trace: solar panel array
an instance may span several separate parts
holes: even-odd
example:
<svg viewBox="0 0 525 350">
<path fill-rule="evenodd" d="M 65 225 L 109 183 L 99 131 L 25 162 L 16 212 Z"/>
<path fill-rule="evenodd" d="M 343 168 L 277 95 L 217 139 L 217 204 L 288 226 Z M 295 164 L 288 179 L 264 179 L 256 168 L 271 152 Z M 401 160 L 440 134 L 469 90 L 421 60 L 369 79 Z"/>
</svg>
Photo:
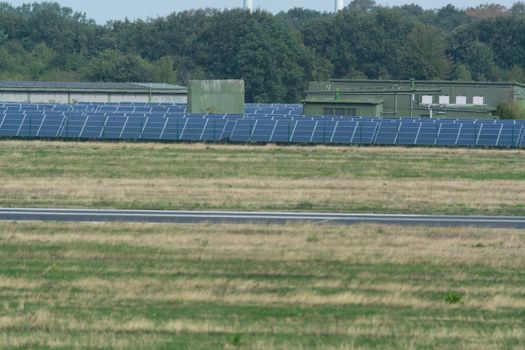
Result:
<svg viewBox="0 0 525 350">
<path fill-rule="evenodd" d="M 186 113 L 186 105 L 176 104 L 88 104 L 66 105 L 42 104 L 0 104 L 0 137 L 15 138 L 44 138 L 112 140 L 192 141 L 215 142 L 261 143 L 392 145 L 457 146 L 478 147 L 525 147 L 525 121 L 459 119 L 397 118 L 336 117 L 331 116 L 313 117 L 303 116 L 301 105 L 267 104 L 248 104 L 244 115 L 193 115 Z"/>
</svg>

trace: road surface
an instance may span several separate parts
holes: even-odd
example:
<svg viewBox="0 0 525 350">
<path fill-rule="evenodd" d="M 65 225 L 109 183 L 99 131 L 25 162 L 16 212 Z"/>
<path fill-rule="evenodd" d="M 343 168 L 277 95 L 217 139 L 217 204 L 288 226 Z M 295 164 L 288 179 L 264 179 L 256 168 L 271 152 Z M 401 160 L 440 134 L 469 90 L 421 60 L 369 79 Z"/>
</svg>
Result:
<svg viewBox="0 0 525 350">
<path fill-rule="evenodd" d="M 500 228 L 516 228 L 525 229 L 525 217 L 499 216 L 449 216 L 415 215 L 351 214 L 321 213 L 262 212 L 199 211 L 158 211 L 136 210 L 103 210 L 81 209 L 58 209 L 0 208 L 0 220 L 21 221 L 57 221 L 80 222 L 134 222 L 167 223 L 250 223 L 281 224 L 299 222 L 308 222 L 320 224 L 343 224 L 372 223 L 406 225 L 441 226 L 470 226 Z"/>
</svg>

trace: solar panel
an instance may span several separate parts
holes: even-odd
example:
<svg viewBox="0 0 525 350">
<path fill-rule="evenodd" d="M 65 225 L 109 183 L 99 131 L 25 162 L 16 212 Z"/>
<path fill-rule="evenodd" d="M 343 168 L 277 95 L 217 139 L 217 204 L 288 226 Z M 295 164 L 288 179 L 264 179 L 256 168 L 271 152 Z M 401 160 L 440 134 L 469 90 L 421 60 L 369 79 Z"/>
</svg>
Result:
<svg viewBox="0 0 525 350">
<path fill-rule="evenodd" d="M 208 120 L 205 126 L 202 135 L 201 140 L 206 141 L 219 141 L 222 139 L 224 130 L 226 126 L 227 120 L 225 119 L 219 119 L 216 118 Z"/>
<path fill-rule="evenodd" d="M 435 145 L 437 140 L 441 124 L 433 120 L 434 121 L 423 121 L 416 137 L 415 144 L 420 145 Z"/>
<path fill-rule="evenodd" d="M 142 134 L 144 126 L 146 119 L 142 117 L 129 116 L 126 121 L 123 127 L 120 137 L 121 139 L 134 140 L 138 140 L 142 139 Z"/>
<path fill-rule="evenodd" d="M 339 144 L 351 144 L 356 131 L 359 126 L 359 122 L 353 121 L 340 120 L 335 123 L 335 128 L 332 136 L 330 139 L 330 143 Z"/>
<path fill-rule="evenodd" d="M 312 137 L 310 141 L 312 143 L 322 144 L 326 144 L 330 143 L 336 127 L 336 122 L 332 120 L 327 119 L 317 120 L 313 132 Z"/>
<path fill-rule="evenodd" d="M 197 117 L 191 117 L 187 119 L 185 127 L 182 132 L 180 138 L 185 141 L 200 141 L 206 124 L 210 120 L 206 119 Z"/>
<path fill-rule="evenodd" d="M 100 133 L 100 137 L 104 139 L 119 139 L 126 121 L 128 117 L 118 116 L 111 116 L 107 117 Z"/>
<path fill-rule="evenodd" d="M 239 142 L 247 142 L 251 141 L 251 136 L 254 130 L 257 121 L 252 119 L 241 119 L 236 121 L 230 137 L 230 141 Z"/>
<path fill-rule="evenodd" d="M 381 121 L 379 124 L 377 134 L 373 144 L 384 145 L 392 145 L 396 144 L 399 134 L 400 124 L 400 120 L 390 120 L 386 121 Z"/>
<path fill-rule="evenodd" d="M 352 141 L 353 144 L 372 144 L 379 124 L 377 121 L 367 120 L 359 121 L 358 120 Z"/>
<path fill-rule="evenodd" d="M 476 146 L 478 141 L 478 137 L 480 132 L 481 125 L 477 123 L 471 122 L 462 122 L 460 128 L 459 133 L 456 144 L 458 146 Z"/>
<path fill-rule="evenodd" d="M 274 129 L 270 138 L 270 142 L 277 143 L 286 143 L 290 142 L 291 137 L 296 126 L 297 122 L 290 119 L 283 119 L 281 120 L 276 120 L 276 125 Z"/>
<path fill-rule="evenodd" d="M 141 136 L 145 140 L 159 140 L 164 129 L 166 124 L 167 124 L 168 120 L 167 118 L 150 116 L 144 121 L 144 125 Z"/>
<path fill-rule="evenodd" d="M 251 136 L 251 141 L 256 142 L 270 142 L 271 137 L 277 123 L 277 121 L 269 119 L 260 119 L 262 120 L 257 120 Z"/>
<path fill-rule="evenodd" d="M 400 123 L 398 136 L 395 144 L 402 145 L 415 145 L 417 137 L 421 127 L 422 123 L 414 120 L 404 121 L 404 120 Z"/>
<path fill-rule="evenodd" d="M 517 147 L 519 144 L 519 140 L 521 132 L 521 127 L 523 126 L 518 125 L 513 122 L 502 122 L 503 126 L 500 133 L 499 138 L 498 136 L 497 146 L 502 147 Z"/>
<path fill-rule="evenodd" d="M 312 143 L 312 136 L 316 125 L 316 121 L 297 119 L 297 122 L 291 137 L 291 142 L 296 143 Z"/>
<path fill-rule="evenodd" d="M 497 144 L 503 125 L 502 123 L 490 123 L 481 123 L 477 143 L 475 143 L 479 146 L 489 147 L 493 147 L 497 146 Z"/>
<path fill-rule="evenodd" d="M 160 136 L 159 139 L 164 140 L 178 141 L 181 140 L 181 136 L 187 123 L 188 119 L 177 117 L 168 117 Z"/>
<path fill-rule="evenodd" d="M 64 123 L 63 123 L 59 132 L 60 137 L 65 138 L 79 138 L 82 130 L 87 120 L 86 116 L 76 115 L 72 115 L 70 116 L 66 116 Z"/>
<path fill-rule="evenodd" d="M 525 147 L 525 121 L 483 120 L 470 119 L 388 118 L 333 116 L 319 117 L 302 116 L 301 105 L 277 104 L 247 104 L 245 115 L 190 115 L 185 112 L 186 105 L 130 103 L 110 104 L 84 103 L 72 105 L 0 103 L 0 137 L 20 137 L 108 139 L 186 141 L 216 141 L 333 144 L 423 145 L 502 147 Z"/>
<path fill-rule="evenodd" d="M 10 113 L 5 115 L 0 126 L 0 136 L 9 137 L 13 137 L 17 136 L 17 134 L 24 116 L 23 114 L 16 114 Z"/>
<path fill-rule="evenodd" d="M 100 138 L 102 134 L 107 118 L 108 117 L 97 115 L 92 115 L 87 117 L 85 123 L 82 128 L 80 135 L 81 138 L 96 139 Z"/>
</svg>

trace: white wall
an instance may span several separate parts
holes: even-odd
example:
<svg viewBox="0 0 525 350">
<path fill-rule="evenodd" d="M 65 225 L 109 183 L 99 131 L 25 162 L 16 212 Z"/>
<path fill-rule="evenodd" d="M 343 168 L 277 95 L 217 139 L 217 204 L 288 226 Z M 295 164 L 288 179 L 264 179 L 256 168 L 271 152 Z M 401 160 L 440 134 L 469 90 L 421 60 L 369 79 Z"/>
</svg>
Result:
<svg viewBox="0 0 525 350">
<path fill-rule="evenodd" d="M 32 103 L 52 103 L 63 104 L 81 102 L 92 102 L 105 103 L 110 102 L 114 103 L 123 102 L 134 102 L 145 103 L 150 102 L 150 94 L 121 94 L 115 93 L 111 94 L 107 93 L 71 93 L 69 97 L 67 93 L 57 93 L 37 92 L 33 93 L 21 92 L 0 92 L 0 101 L 5 102 Z M 161 95 L 151 94 L 151 103 L 187 103 L 187 95 Z"/>
</svg>

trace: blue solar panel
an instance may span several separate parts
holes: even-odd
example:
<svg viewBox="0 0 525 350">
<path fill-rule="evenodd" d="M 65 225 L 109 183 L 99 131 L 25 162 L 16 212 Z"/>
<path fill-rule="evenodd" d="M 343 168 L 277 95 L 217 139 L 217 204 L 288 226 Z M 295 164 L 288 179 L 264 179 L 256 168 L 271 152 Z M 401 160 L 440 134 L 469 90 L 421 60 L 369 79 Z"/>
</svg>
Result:
<svg viewBox="0 0 525 350">
<path fill-rule="evenodd" d="M 109 116 L 105 121 L 100 134 L 100 137 L 104 139 L 119 139 L 121 135 L 123 128 L 127 118 L 122 116 Z"/>
<path fill-rule="evenodd" d="M 400 124 L 400 120 L 389 120 L 380 122 L 377 133 L 374 143 L 380 145 L 392 145 L 396 144 L 399 134 Z"/>
<path fill-rule="evenodd" d="M 142 139 L 147 140 L 159 140 L 166 124 L 169 120 L 167 118 L 159 117 L 154 117 L 152 116 L 145 119 L 144 126 L 142 133 Z"/>
<path fill-rule="evenodd" d="M 399 145 L 415 145 L 417 137 L 421 127 L 422 123 L 414 120 L 410 120 L 406 121 L 403 120 L 400 124 L 398 136 L 396 142 Z"/>
<path fill-rule="evenodd" d="M 37 136 L 39 130 L 41 125 L 44 118 L 44 114 L 27 114 L 22 120 L 21 124 L 16 136 L 23 137 L 33 137 Z"/>
<path fill-rule="evenodd" d="M 415 144 L 420 145 L 435 145 L 438 135 L 441 124 L 433 120 L 434 121 L 423 121 L 416 138 Z"/>
<path fill-rule="evenodd" d="M 59 132 L 62 125 L 65 119 L 65 117 L 61 115 L 47 115 L 44 119 L 41 126 L 37 136 L 45 138 L 55 137 L 59 136 Z"/>
<path fill-rule="evenodd" d="M 343 116 L 311 117 L 302 116 L 302 107 L 298 105 L 266 104 L 247 104 L 245 115 L 190 115 L 185 112 L 185 105 L 132 103 L 110 104 L 89 103 L 69 105 L 0 103 L 0 137 L 22 137 L 108 139 L 184 141 L 217 141 L 334 144 L 422 145 L 501 147 L 525 147 L 525 123 L 521 121 L 458 119 L 401 118 L 347 117 Z"/>
<path fill-rule="evenodd" d="M 223 119 L 213 118 L 214 119 L 209 119 L 204 128 L 202 136 L 202 141 L 219 141 L 222 139 L 224 130 L 226 126 L 227 120 Z"/>
<path fill-rule="evenodd" d="M 518 145 L 522 125 L 518 125 L 513 122 L 504 122 L 498 140 L 497 146 L 502 147 L 517 147 Z"/>
<path fill-rule="evenodd" d="M 275 128 L 277 123 L 277 121 L 269 119 L 261 119 L 257 120 L 251 136 L 251 141 L 256 142 L 270 142 L 270 139 Z"/>
<path fill-rule="evenodd" d="M 181 140 L 181 135 L 188 120 L 183 118 L 175 117 L 168 117 L 167 122 L 164 126 L 160 138 L 162 140 L 167 140 L 176 141 Z"/>
<path fill-rule="evenodd" d="M 66 117 L 65 121 L 62 126 L 61 130 L 59 132 L 60 137 L 65 138 L 79 138 L 82 130 L 87 120 L 86 116 L 76 115 L 72 115 Z"/>
<path fill-rule="evenodd" d="M 323 119 L 316 121 L 316 123 L 310 143 L 325 144 L 330 143 L 335 130 L 336 122 L 332 120 Z"/>
<path fill-rule="evenodd" d="M 129 116 L 124 124 L 120 138 L 125 139 L 131 140 L 138 139 L 143 139 L 142 135 L 145 122 L 145 118 L 141 117 L 133 117 Z"/>
<path fill-rule="evenodd" d="M 335 129 L 333 134 L 330 140 L 330 143 L 339 144 L 348 144 L 352 143 L 353 138 L 355 134 L 357 127 L 359 127 L 359 122 L 343 120 L 340 120 L 335 123 Z"/>
<path fill-rule="evenodd" d="M 290 119 L 280 119 L 276 121 L 276 126 L 271 135 L 270 142 L 277 143 L 285 143 L 290 142 L 291 137 L 295 128 L 297 122 Z"/>
<path fill-rule="evenodd" d="M 181 135 L 181 139 L 187 141 L 200 141 L 202 137 L 206 123 L 209 119 L 206 119 L 198 117 L 189 117 Z"/>
<path fill-rule="evenodd" d="M 379 124 L 378 122 L 369 120 L 362 120 L 364 121 L 359 121 L 356 127 L 354 135 L 352 141 L 353 144 L 372 144 Z"/>
<path fill-rule="evenodd" d="M 457 140 L 456 145 L 461 146 L 476 146 L 478 141 L 481 125 L 471 121 L 469 122 L 465 122 L 461 123 L 459 134 Z"/>
<path fill-rule="evenodd" d="M 457 139 L 458 139 L 458 135 L 461 125 L 460 123 L 456 123 L 442 122 L 439 130 L 436 143 L 438 145 L 447 146 L 451 146 L 456 145 Z"/>
<path fill-rule="evenodd" d="M 86 121 L 81 131 L 80 136 L 82 138 L 97 139 L 101 137 L 107 118 L 108 117 L 97 115 L 92 115 L 87 117 Z"/>
<path fill-rule="evenodd" d="M 21 121 L 23 120 L 23 114 L 15 114 L 9 113 L 11 114 L 6 114 L 2 121 L 2 123 L 0 126 L 0 136 L 9 137 L 13 137 L 17 136 L 19 128 L 20 128 Z"/>
<path fill-rule="evenodd" d="M 291 142 L 296 143 L 311 143 L 314 130 L 316 125 L 316 121 L 297 119 L 297 123 L 291 137 Z"/>
<path fill-rule="evenodd" d="M 501 131 L 504 125 L 500 123 L 481 123 L 480 130 L 477 144 L 478 146 L 493 147 L 497 146 L 497 144 Z"/>
</svg>

